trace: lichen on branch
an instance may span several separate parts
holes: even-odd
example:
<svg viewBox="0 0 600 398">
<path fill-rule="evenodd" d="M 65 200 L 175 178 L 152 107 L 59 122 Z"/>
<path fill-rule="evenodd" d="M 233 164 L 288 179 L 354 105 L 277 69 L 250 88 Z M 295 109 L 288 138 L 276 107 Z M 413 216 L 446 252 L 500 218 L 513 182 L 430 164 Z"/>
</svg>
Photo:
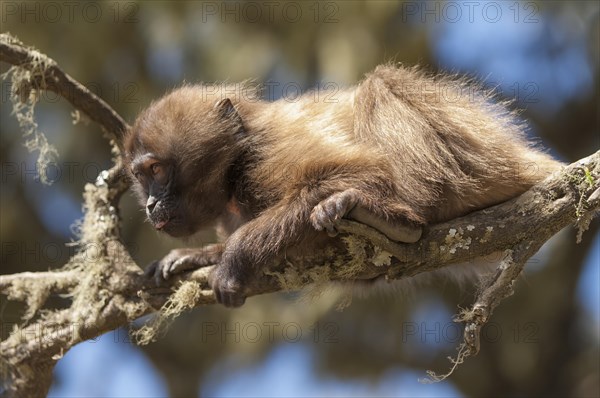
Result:
<svg viewBox="0 0 600 398">
<path fill-rule="evenodd" d="M 53 182 L 47 178 L 47 168 L 58 160 L 58 151 L 54 146 L 49 144 L 45 134 L 39 129 L 34 117 L 34 109 L 41 91 L 46 89 L 45 78 L 48 68 L 55 63 L 46 56 L 31 48 L 27 48 L 29 53 L 30 70 L 16 65 L 11 66 L 4 74 L 0 75 L 0 80 L 10 80 L 11 84 L 10 95 L 10 100 L 13 106 L 13 113 L 16 117 L 25 138 L 25 145 L 29 152 L 39 151 L 36 163 L 36 169 L 41 182 L 49 185 Z M 18 46 L 25 46 L 21 42 L 7 34 L 0 34 L 0 43 L 8 43 Z"/>
</svg>

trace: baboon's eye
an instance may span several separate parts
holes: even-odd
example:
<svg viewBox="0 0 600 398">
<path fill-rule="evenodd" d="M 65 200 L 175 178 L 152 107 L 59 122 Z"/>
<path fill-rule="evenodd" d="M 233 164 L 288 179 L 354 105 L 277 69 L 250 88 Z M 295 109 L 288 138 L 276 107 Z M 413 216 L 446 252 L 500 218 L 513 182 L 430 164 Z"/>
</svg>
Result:
<svg viewBox="0 0 600 398">
<path fill-rule="evenodd" d="M 167 177 L 164 166 L 162 164 L 158 163 L 153 163 L 150 168 L 154 179 L 160 183 L 164 183 Z"/>
</svg>

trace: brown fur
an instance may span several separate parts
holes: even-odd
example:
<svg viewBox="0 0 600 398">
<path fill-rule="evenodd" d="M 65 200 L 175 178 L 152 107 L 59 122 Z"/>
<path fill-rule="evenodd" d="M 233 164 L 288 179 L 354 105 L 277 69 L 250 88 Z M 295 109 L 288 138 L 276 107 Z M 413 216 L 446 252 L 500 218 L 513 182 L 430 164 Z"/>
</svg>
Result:
<svg viewBox="0 0 600 398">
<path fill-rule="evenodd" d="M 504 106 L 492 103 L 489 95 L 463 80 L 440 76 L 432 77 L 415 68 L 385 65 L 375 69 L 357 86 L 330 95 L 310 93 L 292 101 L 281 100 L 270 103 L 240 95 L 242 86 L 235 87 L 196 85 L 179 88 L 154 103 L 138 117 L 125 145 L 128 165 L 149 152 L 157 161 L 172 164 L 178 205 L 165 206 L 165 214 L 174 214 L 171 235 L 188 235 L 203 227 L 218 224 L 227 241 L 221 262 L 211 281 L 219 300 L 228 305 L 240 305 L 244 298 L 244 284 L 269 258 L 305 237 L 317 234 L 316 229 L 331 229 L 337 218 L 347 215 L 352 208 L 361 207 L 378 220 L 393 225 L 415 227 L 451 219 L 501 202 L 518 195 L 559 167 L 560 163 L 530 145 L 523 139 L 523 127 Z M 153 270 L 166 277 L 177 269 L 159 262 Z M 142 184 L 136 184 L 143 203 L 147 200 Z M 232 103 L 218 101 L 228 97 Z"/>
</svg>

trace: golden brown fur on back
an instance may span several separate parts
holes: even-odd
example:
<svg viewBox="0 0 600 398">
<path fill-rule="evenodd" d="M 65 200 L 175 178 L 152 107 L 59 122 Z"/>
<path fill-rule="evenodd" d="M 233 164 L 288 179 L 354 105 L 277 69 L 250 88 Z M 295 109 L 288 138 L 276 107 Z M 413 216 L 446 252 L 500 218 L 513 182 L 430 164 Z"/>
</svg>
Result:
<svg viewBox="0 0 600 398">
<path fill-rule="evenodd" d="M 239 104 L 249 134 L 255 137 L 263 164 L 253 168 L 250 180 L 258 182 L 257 195 L 273 195 L 274 199 L 296 194 L 297 184 L 307 184 L 306 177 L 323 169 L 341 167 L 349 174 L 360 174 L 360 170 L 367 168 L 378 169 L 393 186 L 393 191 L 372 193 L 376 195 L 396 195 L 413 209 L 416 220 L 428 223 L 446 220 L 504 201 L 521 193 L 561 165 L 548 155 L 536 149 L 524 139 L 523 125 L 502 105 L 494 104 L 490 95 L 463 80 L 443 76 L 431 77 L 417 69 L 406 69 L 385 65 L 378 68 L 356 87 L 338 92 L 331 96 L 322 93 L 317 96 L 310 93 L 293 102 L 285 100 L 252 106 L 244 115 L 244 103 Z"/>
<path fill-rule="evenodd" d="M 428 75 L 418 69 L 383 64 L 356 86 L 335 92 L 308 93 L 294 101 L 283 99 L 271 103 L 259 100 L 253 95 L 243 95 L 246 86 L 229 87 L 205 85 L 185 86 L 172 92 L 153 104 L 139 116 L 126 143 L 126 160 L 139 179 L 138 192 L 155 227 L 176 236 L 192 233 L 204 226 L 219 223 L 227 239 L 221 261 L 211 280 L 218 299 L 228 305 L 241 305 L 244 297 L 244 284 L 271 257 L 311 236 L 322 236 L 321 230 L 334 230 L 337 218 L 348 216 L 375 227 L 390 226 L 383 232 L 394 239 L 412 242 L 415 235 L 394 235 L 393 228 L 412 228 L 457 217 L 517 196 L 561 165 L 525 141 L 522 126 L 503 104 L 494 104 L 490 95 L 464 80 Z M 157 268 L 164 276 L 178 271 L 171 255 L 168 261 L 158 264 Z M 187 263 L 204 263 L 198 256 L 190 258 Z M 150 177 L 153 173 L 161 177 L 159 185 Z M 147 181 L 155 192 L 150 196 Z"/>
</svg>

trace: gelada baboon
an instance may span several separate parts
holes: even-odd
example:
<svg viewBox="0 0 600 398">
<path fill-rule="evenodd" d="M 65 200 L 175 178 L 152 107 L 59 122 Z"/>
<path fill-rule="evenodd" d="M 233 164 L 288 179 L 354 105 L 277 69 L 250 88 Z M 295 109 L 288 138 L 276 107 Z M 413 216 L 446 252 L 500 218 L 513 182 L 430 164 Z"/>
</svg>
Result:
<svg viewBox="0 0 600 398">
<path fill-rule="evenodd" d="M 499 203 L 522 193 L 561 165 L 523 138 L 523 126 L 503 104 L 494 103 L 490 94 L 461 79 L 444 76 L 431 76 L 417 68 L 383 64 L 368 74 L 358 85 L 332 93 L 307 93 L 294 100 L 262 101 L 251 95 L 230 95 L 241 92 L 240 86 L 186 85 L 171 92 L 152 104 L 140 114 L 125 141 L 125 160 L 134 180 L 134 187 L 153 227 L 175 237 L 189 236 L 208 226 L 216 225 L 226 239 L 224 243 L 196 249 L 177 249 L 152 266 L 150 272 L 161 278 L 209 264 L 217 264 L 209 281 L 218 301 L 228 306 L 243 305 L 246 295 L 245 286 L 273 256 L 314 236 L 324 237 L 335 233 L 336 221 L 343 217 L 353 218 L 379 230 L 395 241 L 414 242 L 419 239 L 422 226 L 450 219 Z"/>
</svg>

